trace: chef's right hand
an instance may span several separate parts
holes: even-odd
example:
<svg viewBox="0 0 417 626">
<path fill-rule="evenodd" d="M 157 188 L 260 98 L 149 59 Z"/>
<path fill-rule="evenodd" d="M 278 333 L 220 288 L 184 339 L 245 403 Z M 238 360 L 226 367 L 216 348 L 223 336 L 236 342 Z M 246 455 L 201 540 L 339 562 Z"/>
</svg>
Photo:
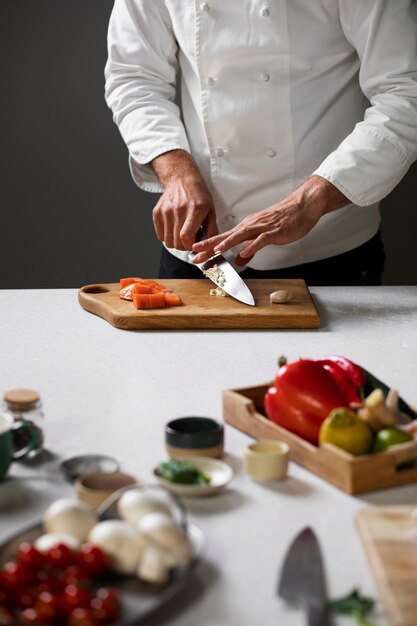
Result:
<svg viewBox="0 0 417 626">
<path fill-rule="evenodd" d="M 211 194 L 194 161 L 188 153 L 182 150 L 174 150 L 163 154 L 150 162 L 165 190 L 153 210 L 153 222 L 158 239 L 168 247 L 180 250 L 191 250 L 193 244 L 196 240 L 196 233 L 202 225 L 208 237 L 217 235 L 214 203 Z"/>
</svg>

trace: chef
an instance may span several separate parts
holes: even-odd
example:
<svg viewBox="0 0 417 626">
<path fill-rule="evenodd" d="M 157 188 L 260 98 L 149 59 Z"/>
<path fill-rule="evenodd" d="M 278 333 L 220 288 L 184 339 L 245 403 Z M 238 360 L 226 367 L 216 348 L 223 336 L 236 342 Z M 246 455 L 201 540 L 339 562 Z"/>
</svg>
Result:
<svg viewBox="0 0 417 626">
<path fill-rule="evenodd" d="M 197 277 L 202 276 L 187 256 L 190 249 L 197 253 L 196 262 L 205 260 L 216 252 L 232 250 L 242 277 L 302 277 L 311 285 L 379 285 L 385 255 L 379 233 L 380 222 L 379 203 L 400 181 L 417 156 L 417 3 L 413 0 L 136 0 L 115 0 L 108 31 L 108 59 L 105 70 L 106 99 L 128 149 L 131 173 L 140 189 L 161 194 L 152 214 L 157 238 L 164 243 L 160 272 L 160 278 Z M 176 102 L 176 78 L 181 69 L 181 111 Z M 201 225 L 209 239 L 198 242 Z"/>
</svg>

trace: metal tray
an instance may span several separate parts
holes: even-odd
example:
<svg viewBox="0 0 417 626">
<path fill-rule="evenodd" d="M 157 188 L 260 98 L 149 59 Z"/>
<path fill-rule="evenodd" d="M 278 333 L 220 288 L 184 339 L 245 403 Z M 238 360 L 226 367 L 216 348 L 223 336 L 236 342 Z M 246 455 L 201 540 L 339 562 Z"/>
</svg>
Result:
<svg viewBox="0 0 417 626">
<path fill-rule="evenodd" d="M 121 594 L 123 610 L 121 619 L 112 623 L 112 626 L 132 626 L 139 623 L 141 619 L 146 617 L 163 605 L 187 585 L 194 573 L 196 566 L 201 560 L 204 544 L 204 537 L 202 531 L 197 527 L 191 524 L 187 524 L 187 533 L 194 548 L 194 559 L 189 567 L 174 570 L 168 583 L 162 586 L 143 582 L 133 577 L 124 577 L 109 573 L 101 577 L 97 586 L 109 586 L 118 590 Z M 18 550 L 19 544 L 25 541 L 32 542 L 43 533 L 42 524 L 39 522 L 15 534 L 0 543 L 0 566 L 4 565 L 7 561 L 15 559 Z"/>
</svg>

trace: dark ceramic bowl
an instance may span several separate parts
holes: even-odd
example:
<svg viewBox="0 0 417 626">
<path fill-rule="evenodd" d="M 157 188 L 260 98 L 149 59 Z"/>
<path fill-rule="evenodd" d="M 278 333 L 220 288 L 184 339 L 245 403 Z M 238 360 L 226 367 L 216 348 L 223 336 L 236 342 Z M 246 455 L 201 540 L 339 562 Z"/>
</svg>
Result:
<svg viewBox="0 0 417 626">
<path fill-rule="evenodd" d="M 165 442 L 168 453 L 171 457 L 190 456 L 206 456 L 216 458 L 222 456 L 224 448 L 224 429 L 222 424 L 213 419 L 204 417 L 185 417 L 172 420 L 165 425 Z"/>
</svg>

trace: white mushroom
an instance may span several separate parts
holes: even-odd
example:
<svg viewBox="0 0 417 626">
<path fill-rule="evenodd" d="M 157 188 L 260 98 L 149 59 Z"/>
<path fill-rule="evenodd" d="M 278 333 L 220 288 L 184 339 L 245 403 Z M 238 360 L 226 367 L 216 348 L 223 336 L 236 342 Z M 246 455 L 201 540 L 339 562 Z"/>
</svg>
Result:
<svg viewBox="0 0 417 626">
<path fill-rule="evenodd" d="M 159 549 L 150 545 L 148 545 L 144 550 L 138 566 L 137 574 L 139 578 L 145 581 L 158 584 L 163 584 L 167 582 L 169 575 L 169 569 L 166 563 L 164 553 Z"/>
<path fill-rule="evenodd" d="M 48 533 L 42 535 L 35 540 L 34 544 L 37 549 L 42 553 L 46 553 L 53 547 L 59 544 L 64 544 L 74 551 L 78 551 L 81 545 L 81 541 L 77 538 L 72 535 L 67 534 L 63 533 Z"/>
<path fill-rule="evenodd" d="M 90 532 L 88 538 L 89 543 L 99 547 L 105 552 L 108 560 L 110 569 L 120 574 L 131 575 L 136 572 L 138 565 L 144 546 L 133 527 L 125 522 L 120 520 L 109 520 L 98 523 Z"/>
<path fill-rule="evenodd" d="M 129 523 L 134 524 L 147 514 L 156 512 L 165 514 L 171 516 L 170 508 L 160 500 L 153 496 L 145 493 L 140 489 L 130 489 L 123 494 L 118 501 L 117 508 L 120 517 Z"/>
<path fill-rule="evenodd" d="M 171 519 L 164 515 L 159 513 L 153 513 L 145 516 L 138 522 L 137 526 L 140 536 L 144 538 L 149 544 L 157 548 L 163 552 L 165 559 L 165 563 L 170 567 L 184 567 L 190 564 L 193 557 L 193 553 L 192 546 L 187 536 L 183 534 L 179 528 L 175 525 Z"/>
<path fill-rule="evenodd" d="M 97 519 L 90 507 L 85 503 L 75 499 L 63 498 L 52 503 L 48 508 L 44 517 L 44 530 L 48 533 L 62 533 L 72 535 L 82 541 L 86 539 L 91 528 L 97 523 Z"/>
</svg>

